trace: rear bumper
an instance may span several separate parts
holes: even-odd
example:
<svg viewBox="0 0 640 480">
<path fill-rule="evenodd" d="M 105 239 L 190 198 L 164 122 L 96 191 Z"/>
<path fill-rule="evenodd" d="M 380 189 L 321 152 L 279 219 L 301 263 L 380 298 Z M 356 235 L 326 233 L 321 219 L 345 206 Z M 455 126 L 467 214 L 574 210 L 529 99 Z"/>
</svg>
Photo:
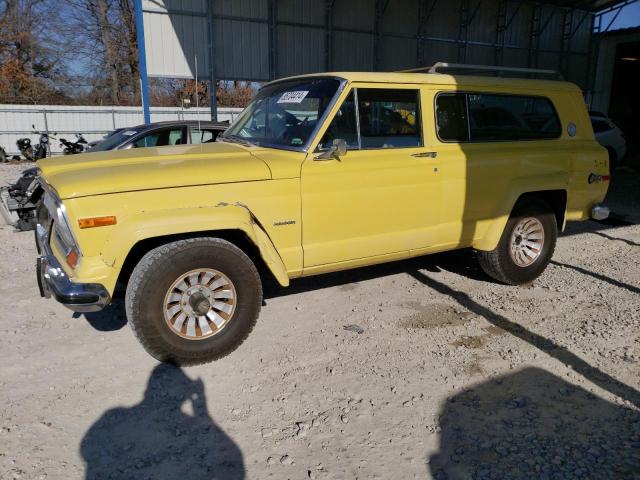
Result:
<svg viewBox="0 0 640 480">
<path fill-rule="evenodd" d="M 45 298 L 53 297 L 68 308 L 76 312 L 93 312 L 101 310 L 110 303 L 111 298 L 106 288 L 102 284 L 84 283 L 76 283 L 71 281 L 50 249 L 46 230 L 41 225 L 37 225 L 36 232 L 36 242 L 39 254 L 36 267 L 38 284 L 41 296 Z"/>
<path fill-rule="evenodd" d="M 597 204 L 592 207 L 591 212 L 591 218 L 597 221 L 605 220 L 609 217 L 610 213 L 610 209 L 602 204 Z"/>
</svg>

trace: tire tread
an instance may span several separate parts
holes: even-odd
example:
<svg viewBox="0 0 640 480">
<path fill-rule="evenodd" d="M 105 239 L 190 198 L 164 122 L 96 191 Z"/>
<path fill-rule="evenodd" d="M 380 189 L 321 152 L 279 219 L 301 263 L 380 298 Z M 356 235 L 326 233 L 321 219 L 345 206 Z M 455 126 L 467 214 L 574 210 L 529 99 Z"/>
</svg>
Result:
<svg viewBox="0 0 640 480">
<path fill-rule="evenodd" d="M 244 342 L 255 326 L 262 301 L 262 283 L 256 267 L 247 255 L 235 245 L 223 239 L 214 237 L 194 237 L 164 244 L 151 250 L 145 254 L 133 270 L 126 288 L 125 305 L 128 322 L 135 336 L 149 354 L 161 361 L 166 361 L 184 365 L 197 365 L 220 359 L 233 351 Z M 231 345 L 221 350 L 214 348 L 207 352 L 194 354 L 188 357 L 182 355 L 178 358 L 169 350 L 156 329 L 145 323 L 137 321 L 140 317 L 141 296 L 144 284 L 151 279 L 153 269 L 163 258 L 179 252 L 202 247 L 225 249 L 237 259 L 244 262 L 252 278 L 248 279 L 257 285 L 259 298 L 258 310 L 247 328 L 242 331 L 242 335 L 235 339 Z"/>
</svg>

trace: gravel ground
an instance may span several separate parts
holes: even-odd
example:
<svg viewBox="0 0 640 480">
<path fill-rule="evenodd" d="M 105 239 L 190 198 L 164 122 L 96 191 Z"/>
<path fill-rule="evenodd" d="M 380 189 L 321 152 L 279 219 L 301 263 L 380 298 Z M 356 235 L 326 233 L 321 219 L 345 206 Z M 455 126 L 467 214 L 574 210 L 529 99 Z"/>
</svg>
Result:
<svg viewBox="0 0 640 480">
<path fill-rule="evenodd" d="M 472 252 L 464 251 L 296 281 L 289 290 L 268 285 L 266 303 L 252 336 L 235 352 L 220 362 L 184 369 L 158 364 L 140 348 L 126 324 L 121 302 L 98 314 L 75 315 L 53 301 L 39 298 L 34 273 L 35 250 L 31 233 L 15 233 L 9 226 L 0 226 L 0 348 L 3 364 L 0 374 L 0 478 L 233 479 L 345 479 L 466 478 L 609 479 L 640 478 L 640 174 L 626 167 L 617 171 L 608 201 L 618 218 L 605 224 L 590 222 L 570 225 L 558 243 L 553 262 L 541 278 L 528 287 L 508 287 L 492 282 L 478 269 Z M 16 179 L 20 166 L 0 165 L 0 184 Z"/>
</svg>

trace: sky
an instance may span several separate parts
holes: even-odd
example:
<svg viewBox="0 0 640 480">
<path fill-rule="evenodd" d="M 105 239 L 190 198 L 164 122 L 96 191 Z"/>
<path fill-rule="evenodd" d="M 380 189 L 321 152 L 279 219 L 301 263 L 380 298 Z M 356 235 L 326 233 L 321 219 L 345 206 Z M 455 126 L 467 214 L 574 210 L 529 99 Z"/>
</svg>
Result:
<svg viewBox="0 0 640 480">
<path fill-rule="evenodd" d="M 640 26 L 640 0 L 623 8 L 609 30 L 614 30 L 623 28 L 636 27 Z M 615 10 L 614 12 L 603 15 L 602 29 L 604 30 L 615 15 Z"/>
</svg>

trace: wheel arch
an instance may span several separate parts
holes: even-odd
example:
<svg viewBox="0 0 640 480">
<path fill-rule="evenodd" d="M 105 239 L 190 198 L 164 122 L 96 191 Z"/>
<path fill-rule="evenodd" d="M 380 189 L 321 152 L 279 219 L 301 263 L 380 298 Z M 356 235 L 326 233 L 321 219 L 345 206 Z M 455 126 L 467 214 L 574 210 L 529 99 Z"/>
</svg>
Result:
<svg viewBox="0 0 640 480">
<path fill-rule="evenodd" d="M 473 247 L 478 250 L 487 251 L 493 250 L 497 247 L 507 222 L 516 207 L 529 199 L 536 199 L 541 200 L 550 206 L 554 213 L 559 231 L 563 231 L 566 223 L 567 190 L 563 189 L 550 189 L 548 190 L 528 191 L 513 197 L 512 201 L 508 202 L 509 210 L 499 215 L 495 216 L 493 220 L 490 224 L 484 236 L 473 243 Z"/>
<path fill-rule="evenodd" d="M 197 216 L 179 214 L 183 212 L 165 212 L 157 218 L 138 217 L 129 222 L 129 229 L 124 225 L 114 235 L 106 245 L 102 255 L 105 262 L 119 268 L 117 281 L 125 284 L 134 267 L 147 252 L 158 246 L 185 238 L 208 237 L 221 238 L 235 245 L 248 255 L 261 273 L 269 272 L 281 286 L 289 286 L 289 277 L 284 264 L 276 248 L 268 235 L 246 206 L 225 204 L 198 212 Z M 205 228 L 213 225 L 217 228 Z"/>
</svg>

